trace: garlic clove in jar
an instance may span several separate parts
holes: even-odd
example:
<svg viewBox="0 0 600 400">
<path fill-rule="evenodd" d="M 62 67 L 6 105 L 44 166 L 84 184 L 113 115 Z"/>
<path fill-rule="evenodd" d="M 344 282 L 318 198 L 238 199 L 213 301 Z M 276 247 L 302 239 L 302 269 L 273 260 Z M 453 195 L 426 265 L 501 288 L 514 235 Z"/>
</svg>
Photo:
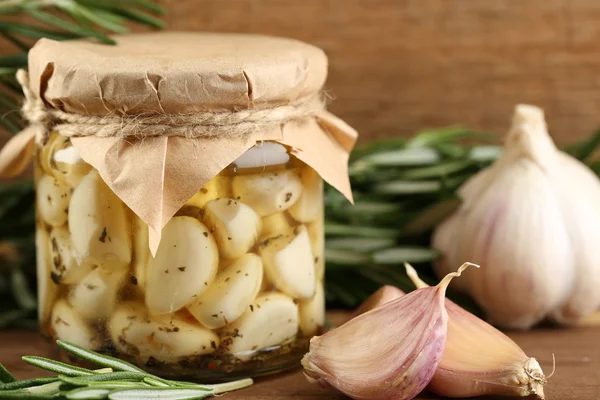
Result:
<svg viewBox="0 0 600 400">
<path fill-rule="evenodd" d="M 298 307 L 290 297 L 280 293 L 274 292 L 259 295 L 240 318 L 233 323 L 223 328 L 221 336 L 225 352 L 232 354 L 239 358 L 244 359 L 251 357 L 254 352 L 271 346 L 279 345 L 295 337 L 298 331 Z"/>
<path fill-rule="evenodd" d="M 365 313 L 321 336 L 312 338 L 310 342 L 310 350 L 302 360 L 305 374 L 310 381 L 334 387 L 353 399 L 384 399 L 407 400 L 412 399 L 425 388 L 433 376 L 441 360 L 446 340 L 448 315 L 445 306 L 445 293 L 450 280 L 472 264 L 463 264 L 456 273 L 449 274 L 435 287 L 419 289 Z"/>
<path fill-rule="evenodd" d="M 51 328 L 56 338 L 62 340 L 93 350 L 100 347 L 100 340 L 91 328 L 69 305 L 66 300 L 60 299 L 53 306 L 51 318 Z"/>
<path fill-rule="evenodd" d="M 283 171 L 255 174 L 238 175 L 233 180 L 232 186 L 233 190 L 233 197 L 243 202 L 251 207 L 262 217 L 266 216 L 289 209 L 299 198 L 302 192 L 302 184 L 297 174 L 289 170 L 281 170 Z"/>
<path fill-rule="evenodd" d="M 303 185 L 302 194 L 298 200 L 289 208 L 289 212 L 295 220 L 304 223 L 316 221 L 322 214 L 324 205 L 323 194 L 323 182 L 319 174 L 311 168 L 305 167 L 300 171 L 302 184 Z"/>
<path fill-rule="evenodd" d="M 68 221 L 74 249 L 77 254 L 78 259 L 96 265 L 128 265 L 131 260 L 131 242 L 128 212 L 121 201 L 102 180 L 97 171 L 93 170 L 85 176 L 73 192 L 69 206 L 69 217 Z"/>
<path fill-rule="evenodd" d="M 230 178 L 226 177 L 217 176 L 208 181 L 199 191 L 195 193 L 193 197 L 186 202 L 185 205 L 195 207 L 201 210 L 209 201 L 221 198 L 227 198 L 231 197 Z"/>
<path fill-rule="evenodd" d="M 146 291 L 145 295 L 146 303 L 151 314 L 167 314 L 172 313 L 190 304 L 207 289 L 216 276 L 219 261 L 218 250 L 216 243 L 206 226 L 194 218 L 185 216 L 173 217 L 162 230 L 162 237 L 155 257 L 150 260 L 146 272 Z"/>
<path fill-rule="evenodd" d="M 133 283 L 142 289 L 145 289 L 146 279 L 146 271 L 151 255 L 149 245 L 149 236 L 148 225 L 137 216 L 134 216 L 133 227 L 134 225 L 133 242 L 132 273 L 132 277 L 131 279 Z"/>
<path fill-rule="evenodd" d="M 252 208 L 238 200 L 224 198 L 209 201 L 205 206 L 204 220 L 216 239 L 219 249 L 220 255 L 225 258 L 232 259 L 237 258 L 248 252 L 254 245 L 257 239 L 261 229 L 261 219 Z"/>
<path fill-rule="evenodd" d="M 256 254 L 248 253 L 234 261 L 220 273 L 215 280 L 202 295 L 197 297 L 193 303 L 186 308 L 201 324 L 210 329 L 217 329 L 233 322 L 243 314 L 256 297 L 261 287 L 263 276 L 263 269 L 262 260 Z"/>
<path fill-rule="evenodd" d="M 449 300 L 445 301 L 449 319 L 447 339 L 441 362 L 427 388 L 440 396 L 456 398 L 471 397 L 487 395 L 517 396 L 524 397 L 534 395 L 542 399 L 544 398 L 543 387 L 546 381 L 543 371 L 535 358 L 528 357 L 518 345 L 507 336 L 492 326 Z M 406 264 L 407 273 L 418 289 L 429 286 L 420 280 L 415 270 Z"/>
<path fill-rule="evenodd" d="M 307 230 L 309 235 L 313 257 L 314 257 L 315 269 L 317 280 L 321 281 L 324 277 L 325 271 L 325 255 L 324 257 L 325 247 L 324 222 L 323 219 L 320 219 L 307 225 Z"/>
<path fill-rule="evenodd" d="M 287 149 L 282 145 L 278 143 L 265 141 L 267 142 L 260 142 L 248 150 L 234 161 L 237 168 L 247 169 L 248 168 L 262 168 L 268 166 L 286 164 L 290 159 Z"/>
<path fill-rule="evenodd" d="M 50 237 L 46 230 L 38 228 L 36 232 L 35 240 L 36 248 L 37 294 L 38 300 L 38 318 L 41 323 L 45 322 L 50 315 L 51 309 L 58 291 L 58 286 L 51 278 L 52 265 L 50 247 Z"/>
<path fill-rule="evenodd" d="M 263 240 L 259 245 L 259 249 L 268 279 L 275 284 L 278 289 L 294 298 L 309 299 L 314 296 L 316 288 L 316 274 L 314 260 L 312 253 L 310 240 L 306 227 L 300 226 L 287 233 Z"/>
<path fill-rule="evenodd" d="M 37 209 L 44 222 L 54 227 L 63 225 L 67 222 L 69 206 L 69 202 L 71 197 L 71 192 L 70 188 L 52 176 L 47 175 L 43 175 L 37 183 L 36 192 L 36 201 Z"/>
<path fill-rule="evenodd" d="M 298 305 L 299 311 L 299 325 L 301 333 L 305 337 L 311 337 L 318 333 L 319 329 L 323 327 L 325 323 L 325 294 L 322 283 L 318 283 L 315 294 L 312 299 L 305 300 L 301 300 Z"/>
<path fill-rule="evenodd" d="M 114 310 L 118 300 L 118 293 L 125 280 L 129 272 L 125 269 L 106 269 L 98 267 L 85 276 L 82 280 L 73 287 L 68 297 L 68 301 L 74 310 L 85 319 L 91 322 L 95 322 L 100 319 L 110 316 Z"/>
<path fill-rule="evenodd" d="M 79 281 L 91 271 L 94 266 L 84 261 L 79 262 L 76 258 L 73 246 L 71 234 L 65 226 L 53 228 L 50 234 L 52 268 L 52 279 L 56 282 L 67 284 L 75 283 Z"/>
<path fill-rule="evenodd" d="M 275 236 L 283 232 L 287 232 L 292 226 L 290 219 L 285 212 L 280 212 L 262 218 L 262 226 L 261 237 L 270 237 Z"/>
<path fill-rule="evenodd" d="M 54 153 L 53 158 L 56 169 L 53 171 L 55 176 L 64 181 L 71 187 L 75 187 L 78 186 L 82 179 L 90 172 L 92 167 L 81 158 L 76 148 L 71 145 L 59 150 Z"/>
<path fill-rule="evenodd" d="M 144 362 L 152 357 L 160 361 L 175 362 L 191 357 L 213 353 L 219 345 L 219 338 L 216 334 L 196 323 L 189 322 L 176 315 L 153 317 L 149 315 L 143 305 L 132 302 L 127 302 L 119 305 L 108 323 L 108 329 L 111 337 L 117 348 L 127 354 L 134 355 Z"/>
<path fill-rule="evenodd" d="M 41 147 L 38 156 L 39 165 L 44 173 L 50 176 L 53 176 L 58 179 L 64 184 L 68 183 L 62 179 L 62 174 L 56 174 L 56 168 L 54 160 L 54 154 L 67 146 L 70 139 L 54 131 L 49 134 L 47 143 Z"/>
</svg>

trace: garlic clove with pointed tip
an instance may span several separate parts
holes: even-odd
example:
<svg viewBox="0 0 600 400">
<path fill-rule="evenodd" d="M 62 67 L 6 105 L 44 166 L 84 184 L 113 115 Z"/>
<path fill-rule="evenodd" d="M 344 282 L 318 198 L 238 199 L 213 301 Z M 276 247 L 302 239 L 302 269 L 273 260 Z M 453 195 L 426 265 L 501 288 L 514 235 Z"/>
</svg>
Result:
<svg viewBox="0 0 600 400">
<path fill-rule="evenodd" d="M 517 396 L 524 397 L 534 395 L 543 400 L 544 396 L 543 388 L 546 379 L 540 366 L 535 358 L 528 357 L 518 345 L 507 336 L 489 324 L 447 299 L 445 305 L 448 315 L 448 330 L 446 344 L 441 361 L 428 387 L 432 392 L 445 397 L 460 398 L 488 395 Z M 420 280 L 415 270 L 406 263 L 407 275 L 420 290 L 429 286 Z"/>
<path fill-rule="evenodd" d="M 414 398 L 430 381 L 441 359 L 446 340 L 446 335 L 448 315 L 444 306 L 446 288 L 453 277 L 458 276 L 471 264 L 465 264 L 455 273 L 448 274 L 436 287 L 419 289 L 359 316 L 341 326 L 311 340 L 309 353 L 304 356 L 302 362 L 307 378 L 322 385 L 331 385 L 354 399 L 385 399 L 406 400 Z"/>
</svg>

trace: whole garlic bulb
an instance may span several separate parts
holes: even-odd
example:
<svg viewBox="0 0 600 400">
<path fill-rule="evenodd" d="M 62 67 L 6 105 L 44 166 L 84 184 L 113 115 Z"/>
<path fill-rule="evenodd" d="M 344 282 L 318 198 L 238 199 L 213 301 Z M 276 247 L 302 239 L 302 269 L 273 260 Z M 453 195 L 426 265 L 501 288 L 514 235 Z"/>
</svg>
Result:
<svg viewBox="0 0 600 400">
<path fill-rule="evenodd" d="M 503 154 L 493 165 L 474 176 L 458 190 L 463 202 L 460 209 L 437 228 L 433 238 L 433 246 L 443 253 L 443 260 L 435 266 L 440 277 L 447 273 L 449 267 L 467 260 L 482 265 L 477 274 L 468 272 L 459 289 L 469 293 L 485 311 L 491 322 L 509 328 L 526 329 L 546 318 L 562 324 L 570 324 L 592 312 L 600 305 L 600 226 L 600 181 L 584 164 L 557 149 L 548 133 L 542 110 L 534 106 L 517 105 L 512 126 L 507 136 Z"/>
</svg>

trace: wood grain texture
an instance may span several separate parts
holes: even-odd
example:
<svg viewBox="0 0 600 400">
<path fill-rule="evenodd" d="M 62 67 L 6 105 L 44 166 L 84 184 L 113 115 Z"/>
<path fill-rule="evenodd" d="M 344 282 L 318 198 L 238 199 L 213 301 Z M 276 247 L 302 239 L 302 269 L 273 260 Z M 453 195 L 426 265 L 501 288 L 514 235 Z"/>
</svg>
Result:
<svg viewBox="0 0 600 400">
<path fill-rule="evenodd" d="M 571 329 L 542 329 L 526 332 L 514 332 L 509 334 L 524 350 L 528 355 L 536 357 L 548 375 L 552 368 L 552 352 L 556 358 L 556 372 L 545 388 L 546 398 L 554 400 L 598 400 L 600 391 L 600 348 L 597 341 L 600 336 L 600 327 L 590 319 L 589 325 Z M 288 373 L 257 379 L 255 385 L 243 390 L 225 395 L 224 399 L 259 400 L 341 400 L 347 398 L 332 390 L 322 389 L 307 382 L 299 369 Z M 52 346 L 36 332 L 22 331 L 0 331 L 0 361 L 20 380 L 44 375 L 35 369 L 19 360 L 23 354 L 55 357 L 55 352 Z M 429 393 L 424 393 L 417 397 L 418 400 L 436 400 L 441 398 Z M 345 313 L 330 313 L 330 318 L 333 322 L 343 320 Z M 488 400 L 502 400 L 495 397 L 484 397 Z"/>
<path fill-rule="evenodd" d="M 312 43 L 325 49 L 330 58 L 330 76 L 327 87 L 336 97 L 330 108 L 359 130 L 363 139 L 410 134 L 423 127 L 435 127 L 459 123 L 475 128 L 505 133 L 513 106 L 521 101 L 540 105 L 546 110 L 551 131 L 559 143 L 568 143 L 589 134 L 600 125 L 600 47 L 596 46 L 600 38 L 600 3 L 596 0 L 237 0 L 159 0 L 168 9 L 166 19 L 171 30 L 226 31 L 261 33 L 292 37 Z M 8 46 L 1 46 L 0 52 L 6 52 Z"/>
<path fill-rule="evenodd" d="M 269 0 L 162 0 L 168 11 L 169 30 L 190 30 L 252 32 L 294 37 L 322 47 L 330 57 L 330 76 L 327 86 L 336 97 L 331 109 L 359 130 L 364 139 L 411 133 L 421 128 L 460 123 L 472 127 L 502 133 L 506 130 L 512 109 L 516 103 L 525 102 L 541 106 L 546 110 L 551 130 L 558 142 L 568 143 L 588 134 L 600 125 L 600 49 L 597 45 L 600 35 L 600 2 L 592 0 Z"/>
</svg>

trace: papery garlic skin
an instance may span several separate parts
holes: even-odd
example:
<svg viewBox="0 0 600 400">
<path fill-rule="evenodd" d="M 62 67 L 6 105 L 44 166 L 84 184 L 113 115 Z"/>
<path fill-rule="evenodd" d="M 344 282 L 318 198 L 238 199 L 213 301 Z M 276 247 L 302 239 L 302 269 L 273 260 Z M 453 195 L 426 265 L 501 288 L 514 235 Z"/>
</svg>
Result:
<svg viewBox="0 0 600 400">
<path fill-rule="evenodd" d="M 567 301 L 558 308 L 552 311 L 549 317 L 560 324 L 572 324 L 595 311 L 600 304 L 600 248 L 598 242 L 600 238 L 600 185 L 597 177 L 577 160 L 566 154 L 559 154 L 561 178 L 557 186 L 557 192 L 563 211 L 565 224 L 572 248 L 574 275 L 571 289 Z"/>
<path fill-rule="evenodd" d="M 436 287 L 420 289 L 361 315 L 339 327 L 311 340 L 309 353 L 304 356 L 302 362 L 307 378 L 322 385 L 330 385 L 354 399 L 383 399 L 406 400 L 413 398 L 424 389 L 433 376 L 440 361 L 445 344 L 448 316 L 444 305 L 446 288 L 452 278 L 459 275 L 469 264 L 465 264 L 455 273 L 450 274 Z"/>
<path fill-rule="evenodd" d="M 551 318 L 560 323 L 569 324 L 597 309 L 600 304 L 600 245 L 600 181 L 580 162 L 557 150 L 548 133 L 542 110 L 532 106 L 519 105 L 516 109 L 512 127 L 507 137 L 503 154 L 493 165 L 474 176 L 460 188 L 459 194 L 463 200 L 461 208 L 438 227 L 433 237 L 433 247 L 442 251 L 444 260 L 435 267 L 440 277 L 446 272 L 446 265 L 452 265 L 468 259 L 483 266 L 478 274 L 468 273 L 459 288 L 471 295 L 485 311 L 490 322 L 504 327 L 526 329 L 547 318 Z"/>
</svg>

